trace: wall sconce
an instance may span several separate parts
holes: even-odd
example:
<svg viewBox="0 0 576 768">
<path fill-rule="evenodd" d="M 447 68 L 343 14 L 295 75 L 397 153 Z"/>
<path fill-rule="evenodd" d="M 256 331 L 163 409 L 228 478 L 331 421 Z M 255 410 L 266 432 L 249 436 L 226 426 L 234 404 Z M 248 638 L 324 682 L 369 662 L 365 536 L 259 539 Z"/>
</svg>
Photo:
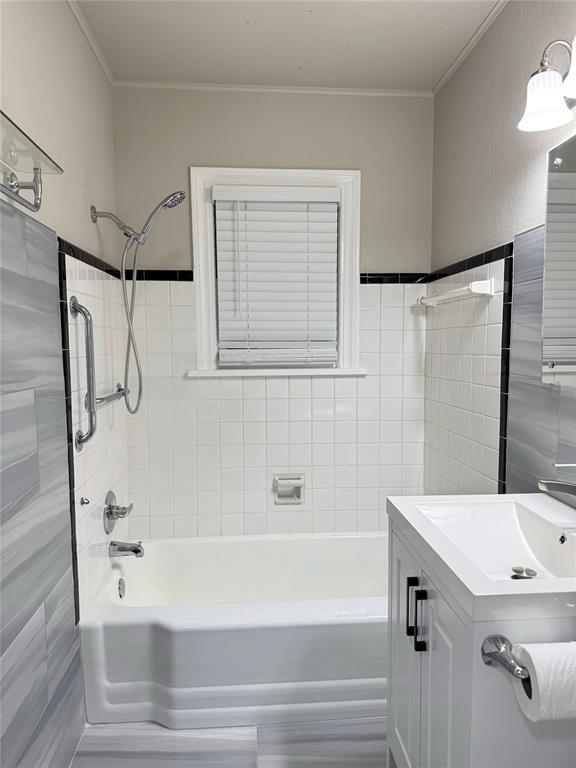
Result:
<svg viewBox="0 0 576 768">
<path fill-rule="evenodd" d="M 576 104 L 576 56 L 576 36 L 571 47 L 567 41 L 557 40 L 548 44 L 544 50 L 540 66 L 531 76 L 527 86 L 527 97 L 525 111 L 518 125 L 519 130 L 530 132 L 542 131 L 560 127 L 569 123 L 574 119 L 575 115 L 571 108 Z M 564 78 L 557 68 L 553 68 L 550 62 L 550 51 L 555 46 L 562 46 L 570 52 L 570 67 Z"/>
</svg>

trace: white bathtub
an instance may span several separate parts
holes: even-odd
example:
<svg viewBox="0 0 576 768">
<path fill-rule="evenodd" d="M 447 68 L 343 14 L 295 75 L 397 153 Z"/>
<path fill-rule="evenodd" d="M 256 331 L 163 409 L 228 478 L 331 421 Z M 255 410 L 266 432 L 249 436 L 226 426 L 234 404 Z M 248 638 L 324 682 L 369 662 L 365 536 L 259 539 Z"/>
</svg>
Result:
<svg viewBox="0 0 576 768">
<path fill-rule="evenodd" d="M 250 725 L 350 717 L 383 716 L 386 705 L 387 623 L 387 537 L 381 534 L 302 535 L 144 541 L 145 558 L 117 558 L 115 574 L 80 624 L 88 720 L 93 723 L 110 722 L 154 721 L 170 728 L 184 728 Z M 117 588 L 120 575 L 126 580 L 126 596 L 120 600 Z"/>
</svg>

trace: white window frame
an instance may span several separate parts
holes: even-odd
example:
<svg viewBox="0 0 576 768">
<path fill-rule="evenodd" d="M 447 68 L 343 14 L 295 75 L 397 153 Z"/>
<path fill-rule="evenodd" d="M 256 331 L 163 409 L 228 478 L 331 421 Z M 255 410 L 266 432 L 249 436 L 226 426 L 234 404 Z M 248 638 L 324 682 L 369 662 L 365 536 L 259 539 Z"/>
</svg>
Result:
<svg viewBox="0 0 576 768">
<path fill-rule="evenodd" d="M 188 372 L 188 376 L 258 376 L 365 375 L 366 371 L 359 368 L 359 301 L 360 201 L 361 174 L 359 170 L 305 170 L 190 167 L 193 264 L 196 302 L 196 342 L 197 370 Z M 232 185 L 337 187 L 340 194 L 338 245 L 339 271 L 338 300 L 338 368 L 219 369 L 217 363 L 218 344 L 217 329 L 214 218 L 212 186 L 221 185 Z"/>
</svg>

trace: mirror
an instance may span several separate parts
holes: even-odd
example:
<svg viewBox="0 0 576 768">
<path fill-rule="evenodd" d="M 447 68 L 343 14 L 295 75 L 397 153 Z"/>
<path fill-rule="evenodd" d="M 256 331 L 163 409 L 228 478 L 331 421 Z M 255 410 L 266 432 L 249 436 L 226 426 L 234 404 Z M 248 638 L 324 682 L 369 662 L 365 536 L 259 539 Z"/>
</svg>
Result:
<svg viewBox="0 0 576 768">
<path fill-rule="evenodd" d="M 548 185 L 542 321 L 543 352 L 543 382 L 565 386 L 576 387 L 576 136 L 550 151 L 548 159 Z"/>
</svg>

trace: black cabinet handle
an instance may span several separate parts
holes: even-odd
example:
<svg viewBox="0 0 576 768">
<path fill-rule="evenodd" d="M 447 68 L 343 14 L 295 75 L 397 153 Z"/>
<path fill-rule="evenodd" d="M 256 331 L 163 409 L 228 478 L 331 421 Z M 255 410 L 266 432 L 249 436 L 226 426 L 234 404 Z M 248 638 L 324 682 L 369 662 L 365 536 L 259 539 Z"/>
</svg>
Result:
<svg viewBox="0 0 576 768">
<path fill-rule="evenodd" d="M 418 638 L 418 603 L 427 599 L 427 591 L 424 589 L 418 589 L 415 593 L 414 616 L 414 650 L 417 652 L 425 652 L 427 649 L 427 645 L 426 641 L 420 640 Z"/>
<path fill-rule="evenodd" d="M 407 636 L 414 636 L 415 632 L 415 626 L 410 624 L 410 588 L 419 586 L 419 578 L 415 576 L 411 576 L 406 578 L 406 627 L 405 631 Z"/>
</svg>

